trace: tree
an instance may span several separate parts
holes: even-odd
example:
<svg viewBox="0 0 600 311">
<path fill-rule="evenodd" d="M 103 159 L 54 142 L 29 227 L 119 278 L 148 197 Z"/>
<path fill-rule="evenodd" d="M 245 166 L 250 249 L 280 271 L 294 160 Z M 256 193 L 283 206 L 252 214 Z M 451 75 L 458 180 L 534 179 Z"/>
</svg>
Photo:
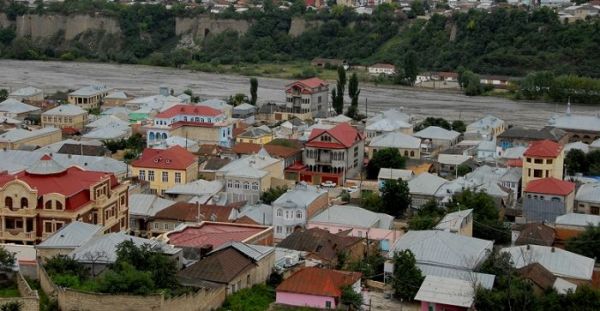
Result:
<svg viewBox="0 0 600 311">
<path fill-rule="evenodd" d="M 600 248 L 597 243 L 600 241 L 600 226 L 588 226 L 584 232 L 578 236 L 568 239 L 566 245 L 566 249 L 569 251 L 580 254 L 587 257 L 594 258 L 600 258 Z"/>
<path fill-rule="evenodd" d="M 113 270 L 124 273 L 122 274 L 130 273 L 129 266 L 133 267 L 136 270 L 149 274 L 153 284 L 156 288 L 167 289 L 171 289 L 177 287 L 176 275 L 177 271 L 176 263 L 161 252 L 159 248 L 154 248 L 147 244 L 138 246 L 131 240 L 120 243 L 117 247 L 117 259 Z M 133 279 L 137 280 L 144 277 L 139 275 L 132 274 Z M 125 269 L 121 271 L 118 269 Z"/>
<path fill-rule="evenodd" d="M 359 311 L 363 303 L 363 297 L 360 293 L 356 293 L 352 287 L 353 286 L 345 286 L 341 288 L 342 292 L 340 299 L 342 304 L 344 304 L 350 306 L 354 309 Z"/>
<path fill-rule="evenodd" d="M 373 211 L 379 211 L 381 207 L 381 200 L 380 196 L 375 193 L 371 192 L 363 192 L 361 196 L 361 201 L 360 206 L 363 208 Z"/>
<path fill-rule="evenodd" d="M 1 305 L 0 307 L 0 311 L 18 311 L 22 310 L 23 306 L 23 303 L 20 301 L 12 301 Z"/>
<path fill-rule="evenodd" d="M 461 120 L 454 120 L 451 125 L 451 129 L 458 132 L 463 133 L 466 131 L 466 124 Z"/>
<path fill-rule="evenodd" d="M 461 177 L 471 172 L 471 167 L 465 164 L 461 164 L 455 169 L 457 170 L 456 175 L 460 177 Z"/>
<path fill-rule="evenodd" d="M 250 93 L 251 95 L 250 104 L 256 106 L 257 100 L 257 99 L 258 80 L 254 77 L 250 79 Z"/>
<path fill-rule="evenodd" d="M 348 110 L 347 115 L 347 116 L 352 118 L 356 120 L 358 117 L 358 100 L 360 92 L 358 79 L 356 73 L 353 73 L 349 81 L 348 88 L 348 93 L 351 99 L 351 104 Z"/>
<path fill-rule="evenodd" d="M 430 126 L 436 126 L 449 130 L 451 129 L 451 124 L 446 120 L 442 118 L 428 117 L 421 123 L 421 124 L 417 126 L 415 130 L 421 130 Z"/>
<path fill-rule="evenodd" d="M 416 214 L 408 220 L 409 230 L 428 230 L 434 228 L 439 222 L 445 214 L 444 210 L 440 208 L 435 200 L 430 200 L 419 209 Z"/>
<path fill-rule="evenodd" d="M 416 265 L 416 260 L 413 253 L 407 249 L 408 250 L 399 251 L 394 254 L 394 270 L 392 282 L 391 282 L 394 289 L 394 295 L 407 301 L 412 301 L 416 294 L 424 279 L 423 275 Z"/>
<path fill-rule="evenodd" d="M 0 102 L 1 102 L 7 99 L 9 94 L 7 90 L 5 89 L 0 89 Z"/>
<path fill-rule="evenodd" d="M 568 175 L 574 175 L 577 173 L 587 174 L 589 170 L 589 165 L 586 154 L 582 150 L 576 149 L 571 149 L 567 154 L 565 158 L 565 164 Z"/>
<path fill-rule="evenodd" d="M 379 172 L 381 168 L 387 168 L 400 169 L 405 167 L 406 159 L 400 155 L 398 149 L 394 148 L 386 148 L 375 151 L 372 158 L 369 162 L 367 166 L 367 179 L 377 179 Z"/>
<path fill-rule="evenodd" d="M 416 78 L 418 74 L 417 56 L 415 52 L 411 50 L 405 55 L 404 64 L 404 77 L 409 85 L 414 85 Z M 413 5 L 415 2 L 419 2 L 414 0 Z"/>
<path fill-rule="evenodd" d="M 467 70 L 462 74 L 462 78 L 461 78 L 465 94 L 466 95 L 470 96 L 474 96 L 481 95 L 483 91 L 483 87 L 481 85 L 480 79 L 479 75 L 476 74 L 471 71 Z"/>
<path fill-rule="evenodd" d="M 343 113 L 344 99 L 344 92 L 347 81 L 346 72 L 343 66 L 339 66 L 337 70 L 338 76 L 336 88 L 336 91 L 331 94 L 335 96 L 333 103 L 333 107 L 338 115 Z"/>
<path fill-rule="evenodd" d="M 406 181 L 400 179 L 398 180 L 387 180 L 385 181 L 381 190 L 381 212 L 391 215 L 398 218 L 403 216 L 408 208 L 410 207 L 412 201 L 411 200 L 410 192 Z"/>
<path fill-rule="evenodd" d="M 15 253 L 11 252 L 7 250 L 3 247 L 0 247 L 0 271 L 12 271 L 12 270 L 15 265 L 16 260 Z"/>
<path fill-rule="evenodd" d="M 262 194 L 260 198 L 263 203 L 266 204 L 270 204 L 276 200 L 287 191 L 287 187 L 283 186 L 285 187 L 280 187 L 270 188 Z"/>
<path fill-rule="evenodd" d="M 493 198 L 484 192 L 475 192 L 468 189 L 460 193 L 454 195 L 452 199 L 447 205 L 448 212 L 469 209 L 473 209 L 473 217 L 474 221 L 473 230 L 473 236 L 482 239 L 493 240 L 499 244 L 510 242 L 511 238 L 511 230 L 503 224 L 500 218 L 498 209 Z"/>
</svg>

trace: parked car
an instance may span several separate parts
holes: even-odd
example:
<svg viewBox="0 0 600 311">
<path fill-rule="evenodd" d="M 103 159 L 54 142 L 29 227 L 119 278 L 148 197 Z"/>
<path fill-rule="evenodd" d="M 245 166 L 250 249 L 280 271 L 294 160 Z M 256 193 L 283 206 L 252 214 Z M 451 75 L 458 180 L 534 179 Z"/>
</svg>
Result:
<svg viewBox="0 0 600 311">
<path fill-rule="evenodd" d="M 359 190 L 358 186 L 350 186 L 343 189 L 345 190 L 349 193 L 353 193 L 358 191 Z"/>
<path fill-rule="evenodd" d="M 330 188 L 334 188 L 338 185 L 337 184 L 331 181 L 324 181 L 326 182 L 322 182 L 321 185 L 323 187 Z"/>
</svg>

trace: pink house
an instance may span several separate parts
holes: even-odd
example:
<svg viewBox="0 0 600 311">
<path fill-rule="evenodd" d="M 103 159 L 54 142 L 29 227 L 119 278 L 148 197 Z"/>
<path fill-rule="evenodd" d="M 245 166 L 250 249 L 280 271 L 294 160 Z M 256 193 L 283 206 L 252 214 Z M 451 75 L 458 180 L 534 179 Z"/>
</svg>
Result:
<svg viewBox="0 0 600 311">
<path fill-rule="evenodd" d="M 331 270 L 312 267 L 308 267 L 298 271 L 282 282 L 276 289 L 276 303 L 286 305 L 307 307 L 325 309 L 334 309 L 338 307 L 342 292 L 342 287 L 351 286 L 355 292 L 360 293 L 361 289 L 361 273 L 336 270 Z"/>
</svg>

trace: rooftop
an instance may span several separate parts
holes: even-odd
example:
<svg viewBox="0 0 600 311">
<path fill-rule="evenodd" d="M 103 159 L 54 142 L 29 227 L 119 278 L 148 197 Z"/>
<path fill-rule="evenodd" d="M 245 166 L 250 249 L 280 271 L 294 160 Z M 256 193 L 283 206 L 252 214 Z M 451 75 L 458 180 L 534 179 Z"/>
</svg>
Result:
<svg viewBox="0 0 600 311">
<path fill-rule="evenodd" d="M 378 179 L 391 179 L 396 180 L 401 179 L 407 181 L 411 179 L 415 175 L 413 171 L 412 170 L 404 169 L 381 168 L 380 168 L 378 175 Z"/>
<path fill-rule="evenodd" d="M 273 144 L 268 144 L 264 145 L 249 143 L 237 143 L 232 147 L 232 152 L 245 155 L 258 153 L 262 147 L 265 149 L 269 155 L 279 158 L 288 158 L 302 151 L 300 148 L 296 148 L 279 145 Z"/>
<path fill-rule="evenodd" d="M 276 289 L 277 292 L 285 292 L 310 295 L 333 297 L 341 297 L 341 288 L 345 286 L 351 286 L 361 279 L 361 273 L 357 272 L 353 272 L 334 270 L 323 269 L 314 267 L 306 267 L 296 272 L 282 282 Z"/>
<path fill-rule="evenodd" d="M 523 245 L 532 244 L 546 246 L 551 246 L 554 244 L 555 236 L 555 232 L 553 228 L 541 223 L 530 223 L 522 226 L 519 235 L 514 245 Z"/>
<path fill-rule="evenodd" d="M 419 149 L 421 145 L 421 139 L 408 135 L 398 132 L 391 132 L 372 138 L 369 147 L 386 148 L 414 149 Z"/>
<path fill-rule="evenodd" d="M 103 227 L 98 225 L 90 224 L 77 221 L 67 224 L 53 234 L 41 243 L 36 246 L 36 248 L 76 248 L 87 242 L 93 237 L 98 234 L 102 234 Z"/>
<path fill-rule="evenodd" d="M 222 111 L 207 106 L 197 105 L 190 105 L 180 104 L 169 108 L 157 114 L 154 118 L 170 118 L 179 115 L 207 116 L 214 117 L 221 115 Z"/>
<path fill-rule="evenodd" d="M 468 217 L 472 215 L 473 209 L 466 209 L 468 210 L 463 210 L 446 214 L 433 229 L 457 233 L 455 232 L 459 232 L 462 227 L 464 222 Z"/>
<path fill-rule="evenodd" d="M 169 189 L 165 192 L 166 194 L 179 195 L 197 195 L 214 194 L 220 191 L 223 187 L 222 181 L 209 181 L 200 179 L 186 184 L 178 184 L 173 187 Z"/>
<path fill-rule="evenodd" d="M 543 140 L 537 141 L 531 143 L 523 155 L 527 157 L 532 157 L 553 158 L 558 157 L 561 153 L 563 147 L 559 144 L 550 140 Z"/>
<path fill-rule="evenodd" d="M 541 129 L 534 129 L 519 127 L 512 127 L 507 129 L 497 137 L 500 139 L 517 139 L 540 140 L 549 140 L 557 142 L 558 141 L 567 134 L 564 130 L 557 128 L 549 127 L 545 127 Z"/>
<path fill-rule="evenodd" d="M 582 184 L 577 191 L 575 198 L 575 200 L 585 202 L 596 203 L 600 203 L 600 182 L 590 183 Z"/>
<path fill-rule="evenodd" d="M 570 130 L 582 130 L 596 132 L 600 132 L 600 115 L 580 115 L 567 113 L 559 116 L 557 115 L 553 116 L 548 122 L 548 125 L 558 128 Z"/>
<path fill-rule="evenodd" d="M 198 248 L 207 245 L 212 245 L 215 249 L 230 241 L 235 241 L 244 242 L 263 232 L 272 230 L 271 227 L 251 225 L 227 223 L 209 222 L 205 221 L 197 225 L 186 225 L 181 228 L 166 234 L 169 244 L 175 245 L 181 247 L 187 247 Z"/>
<path fill-rule="evenodd" d="M 228 222 L 233 209 L 238 207 L 238 205 L 232 205 L 224 206 L 200 204 L 181 202 L 177 202 L 169 206 L 160 210 L 154 215 L 155 219 L 170 220 L 182 222 L 200 222 L 206 220 L 214 222 Z"/>
<path fill-rule="evenodd" d="M 94 121 L 87 124 L 86 127 L 91 128 L 97 128 L 101 127 L 112 126 L 114 127 L 115 125 L 125 127 L 129 127 L 129 122 L 124 121 L 117 117 L 112 115 L 105 115 Z"/>
<path fill-rule="evenodd" d="M 415 300 L 425 302 L 429 302 L 447 305 L 456 306 L 467 308 L 471 308 L 474 302 L 475 294 L 475 289 L 473 284 L 469 281 L 457 279 L 428 275 L 421 285 L 415 297 Z"/>
<path fill-rule="evenodd" d="M 376 131 L 389 132 L 396 131 L 402 129 L 409 128 L 413 128 L 412 124 L 409 123 L 402 120 L 394 119 L 382 119 L 374 122 L 366 126 L 366 131 Z"/>
<path fill-rule="evenodd" d="M 84 87 L 78 89 L 73 92 L 69 93 L 69 95 L 74 96 L 89 96 L 96 95 L 102 93 L 108 92 L 109 90 L 108 86 L 102 85 L 92 85 Z"/>
<path fill-rule="evenodd" d="M 583 214 L 575 213 L 567 213 L 567 214 L 556 217 L 555 224 L 565 226 L 575 226 L 584 228 L 590 226 L 590 225 L 595 226 L 600 226 L 600 216 L 598 215 Z"/>
<path fill-rule="evenodd" d="M 306 208 L 314 201 L 321 196 L 327 193 L 327 190 L 321 189 L 311 185 L 306 184 L 301 182 L 286 192 L 278 198 L 272 203 L 273 206 L 278 207 Z"/>
<path fill-rule="evenodd" d="M 544 194 L 565 196 L 571 193 L 575 190 L 575 184 L 571 182 L 558 179 L 554 178 L 543 178 L 541 179 L 533 180 L 528 183 L 524 191 L 527 192 Z"/>
<path fill-rule="evenodd" d="M 414 134 L 414 136 L 425 139 L 446 140 L 453 140 L 457 139 L 460 135 L 460 133 L 452 130 L 447 130 L 443 128 L 435 126 L 430 126 Z"/>
<path fill-rule="evenodd" d="M 498 117 L 491 115 L 486 115 L 486 116 L 472 123 L 468 124 L 466 128 L 467 130 L 468 131 L 476 129 L 480 129 L 495 128 L 501 126 L 504 122 L 503 120 L 498 118 Z"/>
<path fill-rule="evenodd" d="M 53 115 L 70 116 L 74 116 L 83 114 L 87 114 L 87 111 L 78 106 L 70 104 L 66 104 L 64 105 L 60 105 L 52 109 L 43 112 L 43 115 Z"/>
<path fill-rule="evenodd" d="M 309 88 L 316 88 L 322 86 L 328 86 L 327 82 L 316 77 L 312 77 L 314 78 L 310 78 L 302 80 L 297 81 L 287 85 L 286 89 L 291 87 L 295 85 L 300 85 Z"/>
<path fill-rule="evenodd" d="M 129 195 L 129 211 L 130 215 L 153 217 L 158 212 L 174 204 L 176 202 L 161 198 L 153 194 L 138 194 L 134 193 Z"/>
<path fill-rule="evenodd" d="M 356 128 L 352 127 L 349 123 L 340 123 L 332 128 L 328 129 L 316 128 L 312 130 L 307 142 L 306 146 L 319 148 L 320 147 L 327 148 L 328 146 L 332 148 L 348 148 L 354 145 L 358 141 L 363 139 L 362 135 L 358 132 Z M 325 133 L 329 134 L 332 138 L 331 142 L 316 141 L 318 140 L 316 139 Z"/>
<path fill-rule="evenodd" d="M 448 182 L 447 180 L 436 175 L 425 172 L 414 177 L 410 180 L 408 182 L 409 189 L 411 194 L 435 195 L 442 186 Z"/>
<path fill-rule="evenodd" d="M 41 91 L 43 90 L 33 87 L 30 86 L 22 88 L 16 90 L 8 95 L 11 96 L 20 97 L 24 97 L 36 95 L 44 91 Z"/>
<path fill-rule="evenodd" d="M 13 114 L 20 114 L 29 112 L 38 111 L 40 110 L 40 108 L 20 102 L 20 101 L 10 98 L 9 98 L 1 102 L 0 103 L 0 110 L 1 112 L 5 112 Z"/>
<path fill-rule="evenodd" d="M 393 216 L 382 213 L 377 213 L 357 206 L 349 205 L 334 205 L 327 208 L 309 220 L 312 223 L 325 223 L 360 228 L 373 228 L 390 229 L 392 225 L 394 218 Z"/>
<path fill-rule="evenodd" d="M 177 272 L 177 278 L 183 285 L 201 285 L 205 282 L 212 282 L 216 283 L 227 284 L 233 280 L 239 275 L 248 271 L 256 266 L 254 260 L 232 246 L 212 253 L 181 271 Z"/>
<path fill-rule="evenodd" d="M 158 149 L 146 148 L 142 153 L 139 159 L 132 162 L 132 166 L 136 167 L 169 169 L 184 170 L 197 161 L 198 158 L 184 148 L 177 145 L 166 149 Z"/>
<path fill-rule="evenodd" d="M 9 143 L 21 141 L 22 140 L 45 135 L 53 133 L 60 133 L 60 129 L 52 127 L 45 127 L 40 129 L 28 130 L 19 128 L 15 128 L 8 131 L 0 135 L 0 142 L 9 142 Z"/>
</svg>

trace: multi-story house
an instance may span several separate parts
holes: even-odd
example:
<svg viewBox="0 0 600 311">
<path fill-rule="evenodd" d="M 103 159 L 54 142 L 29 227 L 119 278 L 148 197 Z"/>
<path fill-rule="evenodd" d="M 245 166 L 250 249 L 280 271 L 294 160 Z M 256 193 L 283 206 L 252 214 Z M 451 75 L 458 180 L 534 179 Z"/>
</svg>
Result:
<svg viewBox="0 0 600 311">
<path fill-rule="evenodd" d="M 575 212 L 580 213 L 596 215 L 600 215 L 600 183 L 587 183 L 580 186 L 576 193 L 575 199 L 576 201 Z"/>
<path fill-rule="evenodd" d="M 273 218 L 274 240 L 282 240 L 296 230 L 304 229 L 309 219 L 326 208 L 328 204 L 328 191 L 312 186 L 302 182 L 297 184 L 294 188 L 285 193 L 273 202 Z"/>
<path fill-rule="evenodd" d="M 193 181 L 198 178 L 198 158 L 182 147 L 177 145 L 166 149 L 155 149 L 149 148 L 145 149 L 139 159 L 133 161 L 131 165 L 132 171 L 132 176 L 137 176 L 139 180 L 148 182 L 151 193 L 155 194 L 164 195 L 165 191 L 173 187 L 178 184 L 185 184 Z"/>
<path fill-rule="evenodd" d="M 314 117 L 320 114 L 324 114 L 328 111 L 329 103 L 329 90 L 328 83 L 318 78 L 314 77 L 314 78 L 307 79 L 294 82 L 286 86 L 286 102 L 284 111 L 288 116 L 280 119 L 290 119 L 293 117 L 298 117 L 301 119 L 305 119 Z"/>
<path fill-rule="evenodd" d="M 498 135 L 505 131 L 506 126 L 505 121 L 499 118 L 492 115 L 488 115 L 466 126 L 466 130 L 464 135 L 466 139 L 471 140 L 495 140 Z"/>
<path fill-rule="evenodd" d="M 104 97 L 107 96 L 110 89 L 104 85 L 91 85 L 76 90 L 68 94 L 68 103 L 75 105 L 84 109 L 90 109 L 99 107 Z"/>
<path fill-rule="evenodd" d="M 227 202 L 233 202 L 246 201 L 251 204 L 257 203 L 262 193 L 275 185 L 283 185 L 284 173 L 284 161 L 281 159 L 277 159 L 270 156 L 263 147 L 258 153 L 235 160 L 216 171 L 215 175 L 215 179 L 222 182 L 225 186 L 225 192 L 227 196 Z"/>
<path fill-rule="evenodd" d="M 12 129 L 0 135 L 0 148 L 11 149 L 19 149 L 25 146 L 41 147 L 61 141 L 62 137 L 61 131 L 59 129 L 52 127 L 30 130 L 18 128 Z"/>
<path fill-rule="evenodd" d="M 172 136 L 177 136 L 184 137 L 191 140 L 196 141 L 200 144 L 217 144 L 223 146 L 230 146 L 233 133 L 233 125 L 227 117 L 222 111 L 207 106 L 179 104 L 174 106 L 159 113 L 155 116 L 152 124 L 146 127 L 147 131 L 147 145 L 151 146 L 160 144 Z"/>
<path fill-rule="evenodd" d="M 573 212 L 575 192 L 575 184 L 571 182 L 550 177 L 530 181 L 524 190 L 523 199 L 523 215 L 527 222 L 555 222 L 556 217 Z"/>
<path fill-rule="evenodd" d="M 314 184 L 318 184 L 322 182 L 329 181 L 339 184 L 343 183 L 347 177 L 352 177 L 358 174 L 361 170 L 363 164 L 364 154 L 364 136 L 348 123 L 341 123 L 334 127 L 329 129 L 313 129 L 305 145 L 303 157 L 303 161 L 306 167 L 305 171 L 300 173 L 300 179 Z"/>
<path fill-rule="evenodd" d="M 541 129 L 530 129 L 519 127 L 514 127 L 507 129 L 497 137 L 497 145 L 504 150 L 515 147 L 527 147 L 532 141 L 549 140 L 559 143 L 561 145 L 566 145 L 569 140 L 569 136 L 566 131 L 558 128 L 549 127 L 545 127 Z"/>
<path fill-rule="evenodd" d="M 527 150 L 523 153 L 522 182 L 522 189 L 526 189 L 529 182 L 535 180 L 543 178 L 553 178 L 561 180 L 563 179 L 564 153 L 563 146 L 555 142 L 548 140 L 542 140 L 531 143 Z"/>
<path fill-rule="evenodd" d="M 43 113 L 41 117 L 41 123 L 43 127 L 54 127 L 62 129 L 71 128 L 79 130 L 83 129 L 87 123 L 88 119 L 88 112 L 80 107 L 73 105 L 68 104 L 66 105 L 60 105 Z"/>
<path fill-rule="evenodd" d="M 66 224 L 75 221 L 101 225 L 104 232 L 116 232 L 128 230 L 128 185 L 118 182 L 115 175 L 103 172 L 87 171 L 76 166 L 64 167 L 47 155 L 43 155 L 40 160 L 21 172 L 14 174 L 0 174 L 0 240 L 7 243 L 34 244 L 43 240 Z"/>
</svg>

